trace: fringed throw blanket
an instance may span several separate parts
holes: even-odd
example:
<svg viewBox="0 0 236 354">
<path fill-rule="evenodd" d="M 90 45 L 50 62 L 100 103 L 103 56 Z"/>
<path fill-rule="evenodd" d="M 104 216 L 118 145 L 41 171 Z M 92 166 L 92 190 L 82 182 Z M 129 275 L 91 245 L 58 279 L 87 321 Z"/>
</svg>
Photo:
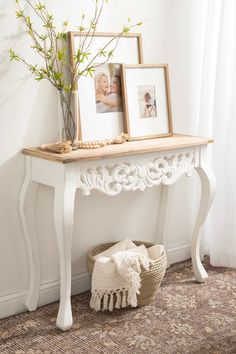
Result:
<svg viewBox="0 0 236 354">
<path fill-rule="evenodd" d="M 110 310 L 123 308 L 128 306 L 137 307 L 137 295 L 141 286 L 140 274 L 142 265 L 146 271 L 153 262 L 149 257 L 148 252 L 144 245 L 138 246 L 128 239 L 118 243 L 107 250 L 95 256 L 95 263 L 93 271 L 90 307 L 96 311 L 105 310 Z"/>
</svg>

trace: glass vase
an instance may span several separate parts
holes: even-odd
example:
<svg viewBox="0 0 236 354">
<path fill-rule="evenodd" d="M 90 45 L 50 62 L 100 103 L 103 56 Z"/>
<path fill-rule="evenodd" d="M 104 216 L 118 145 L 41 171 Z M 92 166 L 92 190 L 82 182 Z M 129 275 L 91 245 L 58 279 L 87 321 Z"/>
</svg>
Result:
<svg viewBox="0 0 236 354">
<path fill-rule="evenodd" d="M 71 141 L 72 146 L 78 137 L 76 117 L 78 110 L 78 96 L 76 91 L 72 92 L 68 94 L 62 91 L 58 91 L 58 115 L 59 135 L 59 139 L 62 141 Z"/>
</svg>

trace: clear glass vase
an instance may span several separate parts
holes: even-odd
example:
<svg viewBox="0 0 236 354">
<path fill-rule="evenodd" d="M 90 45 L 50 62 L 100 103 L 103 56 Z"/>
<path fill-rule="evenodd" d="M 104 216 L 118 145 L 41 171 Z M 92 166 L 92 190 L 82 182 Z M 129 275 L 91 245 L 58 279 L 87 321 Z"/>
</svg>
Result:
<svg viewBox="0 0 236 354">
<path fill-rule="evenodd" d="M 66 93 L 62 91 L 58 91 L 58 117 L 59 123 L 58 121 L 59 129 L 59 139 L 62 141 L 71 141 L 72 145 L 77 139 L 78 135 L 77 128 L 76 116 L 77 110 L 77 92 L 73 92 L 70 94 L 66 94 Z"/>
</svg>

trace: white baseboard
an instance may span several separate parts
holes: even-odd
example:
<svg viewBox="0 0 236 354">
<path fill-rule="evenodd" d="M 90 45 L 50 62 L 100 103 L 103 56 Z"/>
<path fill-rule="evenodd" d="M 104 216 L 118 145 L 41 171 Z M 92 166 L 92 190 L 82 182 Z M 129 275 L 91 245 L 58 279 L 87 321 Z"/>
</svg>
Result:
<svg viewBox="0 0 236 354">
<path fill-rule="evenodd" d="M 24 305 L 27 293 L 27 289 L 21 289 L 21 290 L 1 295 L 0 293 L 0 319 L 23 312 L 27 311 Z M 40 286 L 39 302 L 38 307 L 42 306 L 59 300 L 59 290 L 60 286 L 59 284 L 59 280 L 52 280 L 54 281 L 49 281 L 41 285 Z M 88 272 L 86 272 L 77 274 L 72 277 L 72 296 L 86 291 L 90 289 L 90 276 Z"/>
<path fill-rule="evenodd" d="M 0 297 L 0 319 L 19 313 L 26 311 L 24 304 L 24 303 L 26 296 L 26 290 L 21 290 L 16 292 L 2 295 Z"/>
<path fill-rule="evenodd" d="M 0 319 L 26 311 L 24 304 L 26 297 L 27 289 L 21 289 L 21 290 L 6 294 L 0 295 Z M 59 280 L 53 280 L 45 283 L 40 286 L 39 307 L 59 300 Z M 190 243 L 171 247 L 167 247 L 168 265 L 178 262 L 182 261 L 191 257 Z M 89 273 L 86 272 L 77 274 L 72 277 L 72 295 L 78 294 L 86 291 L 90 289 L 90 277 Z"/>
<path fill-rule="evenodd" d="M 167 247 L 167 254 L 168 266 L 170 266 L 172 264 L 183 261 L 187 259 L 191 258 L 191 245 L 190 243 L 186 243 L 186 244 L 179 245 Z"/>
</svg>

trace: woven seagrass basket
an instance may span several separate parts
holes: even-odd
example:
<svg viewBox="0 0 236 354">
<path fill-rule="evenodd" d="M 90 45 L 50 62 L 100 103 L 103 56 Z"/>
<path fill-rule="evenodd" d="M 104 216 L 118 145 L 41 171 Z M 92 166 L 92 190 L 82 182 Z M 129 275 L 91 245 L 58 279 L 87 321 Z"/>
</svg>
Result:
<svg viewBox="0 0 236 354">
<path fill-rule="evenodd" d="M 165 250 L 161 257 L 154 261 L 154 264 L 149 267 L 149 270 L 145 270 L 142 266 L 141 269 L 141 284 L 140 293 L 137 297 L 138 306 L 142 306 L 150 304 L 154 297 L 158 289 L 165 274 L 167 263 L 167 259 Z M 104 251 L 114 245 L 116 243 L 107 243 L 101 244 L 96 246 L 89 250 L 88 255 L 88 267 L 91 274 L 92 274 L 95 261 L 94 256 Z M 143 244 L 147 249 L 155 244 L 139 241 L 133 241 L 137 247 Z"/>
</svg>

